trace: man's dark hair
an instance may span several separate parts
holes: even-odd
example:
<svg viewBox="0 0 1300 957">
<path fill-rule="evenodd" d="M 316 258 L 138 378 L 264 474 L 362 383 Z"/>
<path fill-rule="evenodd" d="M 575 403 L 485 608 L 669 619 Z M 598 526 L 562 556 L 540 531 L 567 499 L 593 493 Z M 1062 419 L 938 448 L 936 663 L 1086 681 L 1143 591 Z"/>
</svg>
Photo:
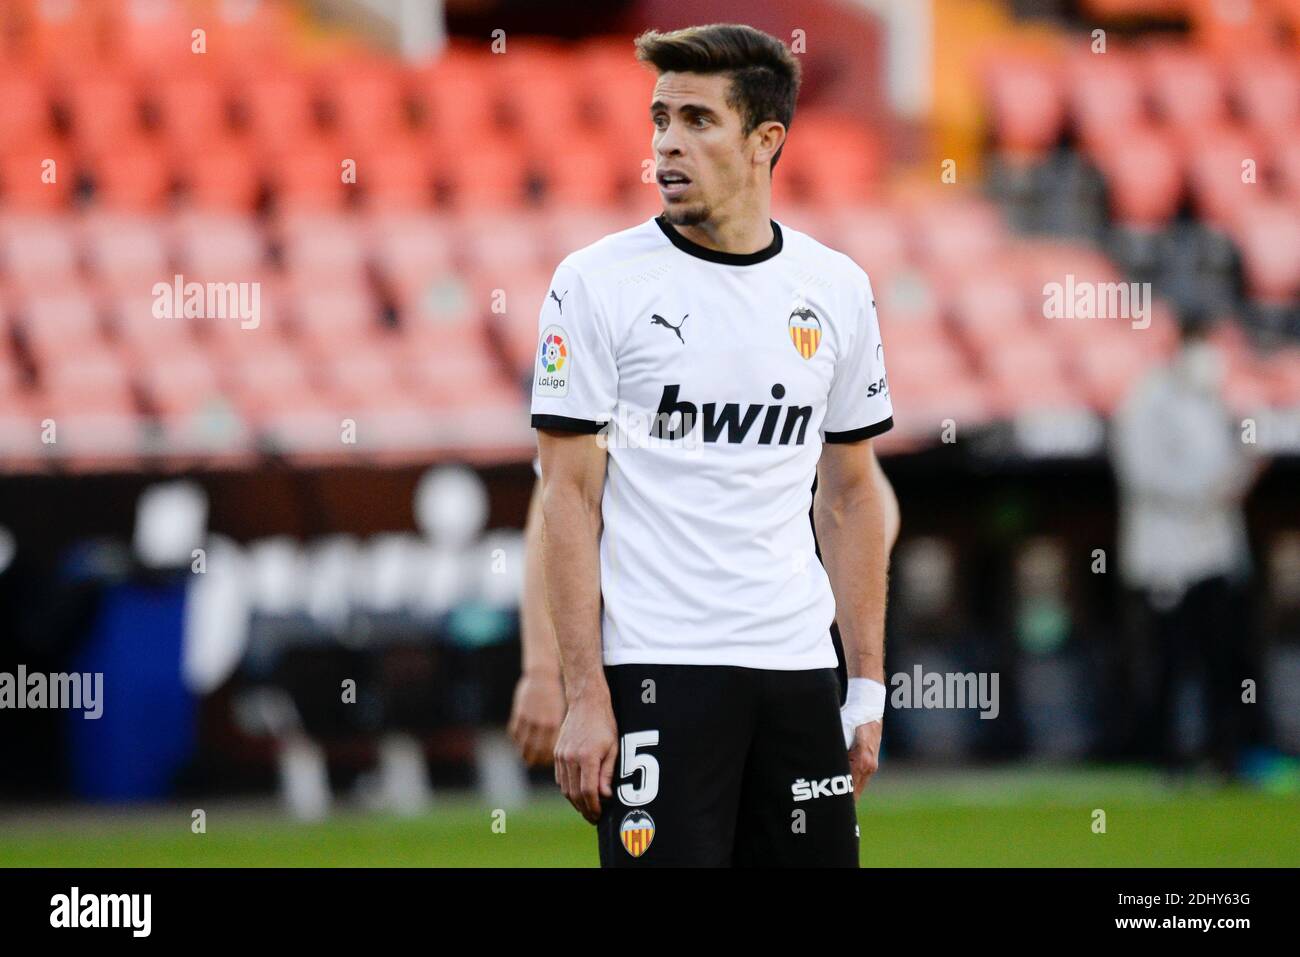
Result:
<svg viewBox="0 0 1300 957">
<path fill-rule="evenodd" d="M 635 40 L 637 59 L 654 67 L 659 72 L 727 73 L 731 82 L 726 101 L 742 118 L 743 134 L 747 135 L 763 122 L 778 121 L 788 129 L 792 121 L 801 77 L 800 65 L 788 48 L 778 39 L 752 27 L 735 24 L 714 24 L 687 28 L 665 33 L 649 29 Z M 774 153 L 771 164 L 773 170 L 784 146 Z"/>
</svg>

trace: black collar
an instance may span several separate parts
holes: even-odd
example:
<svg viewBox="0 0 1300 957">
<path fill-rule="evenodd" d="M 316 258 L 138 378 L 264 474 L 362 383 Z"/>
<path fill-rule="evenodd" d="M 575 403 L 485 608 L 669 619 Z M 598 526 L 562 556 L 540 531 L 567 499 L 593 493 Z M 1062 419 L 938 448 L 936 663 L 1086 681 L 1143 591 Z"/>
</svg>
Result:
<svg viewBox="0 0 1300 957">
<path fill-rule="evenodd" d="M 783 236 L 779 225 L 774 221 L 770 221 L 773 231 L 773 240 L 767 247 L 756 252 L 744 254 L 732 253 L 707 248 L 685 237 L 661 216 L 655 217 L 655 222 L 672 244 L 685 253 L 710 262 L 727 265 L 746 266 L 761 263 L 776 256 L 783 249 Z"/>
</svg>

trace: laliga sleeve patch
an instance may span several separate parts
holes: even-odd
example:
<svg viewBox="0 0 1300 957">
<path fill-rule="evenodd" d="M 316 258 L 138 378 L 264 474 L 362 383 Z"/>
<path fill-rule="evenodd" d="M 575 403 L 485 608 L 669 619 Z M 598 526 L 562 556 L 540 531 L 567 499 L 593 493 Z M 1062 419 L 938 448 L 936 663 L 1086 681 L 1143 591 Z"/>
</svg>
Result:
<svg viewBox="0 0 1300 957">
<path fill-rule="evenodd" d="M 559 325 L 550 325 L 541 334 L 535 368 L 534 395 L 548 397 L 567 397 L 569 382 L 573 368 L 573 358 L 571 340 Z"/>
</svg>

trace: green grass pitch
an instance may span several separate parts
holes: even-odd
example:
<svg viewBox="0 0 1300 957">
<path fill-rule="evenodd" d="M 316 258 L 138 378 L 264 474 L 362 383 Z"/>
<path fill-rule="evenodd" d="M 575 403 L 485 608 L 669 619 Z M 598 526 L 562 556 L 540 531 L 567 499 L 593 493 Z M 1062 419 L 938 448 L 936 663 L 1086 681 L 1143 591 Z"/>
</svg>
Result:
<svg viewBox="0 0 1300 957">
<path fill-rule="evenodd" d="M 1139 866 L 1300 866 L 1300 798 L 1233 787 L 1168 786 L 1147 771 L 1059 771 L 1018 769 L 927 774 L 898 771 L 875 782 L 859 804 L 863 866 L 1084 867 Z M 0 813 L 0 866 L 263 866 L 588 867 L 597 865 L 594 831 L 559 798 L 542 793 L 534 804 L 506 813 L 504 833 L 494 833 L 492 808 L 465 797 L 445 797 L 421 817 L 404 818 L 344 810 L 318 825 L 292 823 L 273 807 L 213 803 L 207 808 L 207 833 L 191 833 L 189 806 L 141 810 L 7 811 Z M 1105 811 L 1105 833 L 1093 833 L 1094 810 Z"/>
</svg>

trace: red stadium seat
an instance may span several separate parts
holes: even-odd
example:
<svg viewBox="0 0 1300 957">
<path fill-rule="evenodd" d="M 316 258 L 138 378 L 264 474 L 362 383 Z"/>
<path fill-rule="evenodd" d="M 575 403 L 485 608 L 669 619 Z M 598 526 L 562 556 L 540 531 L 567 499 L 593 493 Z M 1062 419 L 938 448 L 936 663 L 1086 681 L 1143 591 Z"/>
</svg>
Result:
<svg viewBox="0 0 1300 957">
<path fill-rule="evenodd" d="M 340 287 L 356 287 L 364 284 L 367 253 L 364 238 L 350 217 L 331 215 L 307 215 L 298 217 L 286 216 L 281 219 L 282 253 L 285 270 L 289 277 L 301 282 Z"/>
<path fill-rule="evenodd" d="M 169 281 L 171 277 L 161 221 L 121 214 L 107 214 L 89 218 L 82 228 L 88 264 L 95 278 L 112 291 L 148 291 L 158 281 Z"/>
<path fill-rule="evenodd" d="M 1129 394 L 1139 380 L 1154 364 L 1157 358 L 1140 346 L 1136 338 L 1128 336 L 1111 336 L 1103 338 L 1081 339 L 1071 351 L 1070 362 L 1083 387 L 1085 395 L 1094 409 L 1105 415 L 1111 415 Z"/>
<path fill-rule="evenodd" d="M 304 357 L 297 351 L 286 346 L 278 346 L 259 350 L 234 359 L 223 371 L 232 394 L 246 407 L 269 409 L 291 405 L 301 395 L 314 391 L 314 385 Z"/>
<path fill-rule="evenodd" d="M 16 309 L 28 348 L 40 359 L 52 355 L 61 355 L 84 350 L 93 351 L 103 345 L 103 331 L 99 304 L 95 298 L 75 287 L 60 290 L 33 294 L 18 303 Z"/>
<path fill-rule="evenodd" d="M 143 356 L 136 361 L 136 378 L 152 410 L 163 418 L 195 411 L 222 393 L 214 365 L 210 357 L 200 349 L 192 347 L 188 349 L 174 351 L 157 358 Z"/>
<path fill-rule="evenodd" d="M 1016 277 L 1005 273 L 989 272 L 972 276 L 959 283 L 952 300 L 951 311 L 957 326 L 970 341 L 1015 339 L 1027 332 L 1027 317 L 1031 308 L 1036 308 L 1038 304 L 1027 302 Z"/>
<path fill-rule="evenodd" d="M 493 214 L 464 214 L 453 221 L 460 257 L 466 269 L 472 272 L 485 268 L 498 271 L 543 266 L 554 267 L 558 262 L 545 260 L 546 248 L 543 237 L 545 213 L 499 211 Z M 491 284 L 490 289 L 499 286 L 500 282 Z"/>
<path fill-rule="evenodd" d="M 1070 100 L 1070 108 L 1074 123 L 1081 138 L 1092 152 L 1095 140 L 1108 138 L 1116 129 L 1123 130 L 1143 123 L 1145 115 L 1141 79 L 1133 57 L 1123 49 L 1112 49 L 1103 54 L 1084 52 L 1076 53 L 1066 64 L 1065 87 Z"/>
<path fill-rule="evenodd" d="M 563 208 L 584 207 L 606 207 L 615 204 L 622 192 L 639 175 L 640 170 L 628 162 L 600 136 L 570 134 L 562 148 L 537 152 L 532 166 L 540 171 L 545 184 L 544 195 L 547 203 Z"/>
<path fill-rule="evenodd" d="M 96 74 L 75 77 L 65 92 L 64 99 L 72 125 L 71 136 L 79 149 L 96 152 L 111 148 L 120 142 L 138 139 L 143 135 L 141 106 L 135 85 L 126 75 L 106 76 Z"/>
<path fill-rule="evenodd" d="M 0 73 L 0 102 L 5 105 L 0 111 L 0 143 L 7 144 L 47 138 L 52 134 L 51 118 L 52 114 L 47 87 L 39 80 L 29 75 Z"/>
<path fill-rule="evenodd" d="M 1201 218 L 1215 224 L 1223 224 L 1231 217 L 1233 210 L 1257 197 L 1263 188 L 1264 158 L 1259 143 L 1236 126 L 1226 125 L 1222 127 L 1201 128 L 1190 134 L 1187 152 L 1189 186 Z M 1250 159 L 1256 165 L 1255 182 L 1243 182 L 1243 164 Z"/>
<path fill-rule="evenodd" d="M 177 264 L 182 273 L 197 279 L 237 278 L 260 272 L 265 265 L 266 247 L 265 238 L 253 220 L 237 215 L 191 213 L 181 215 L 174 220 L 175 255 Z"/>
<path fill-rule="evenodd" d="M 358 160 L 357 177 L 367 208 L 378 211 L 387 210 L 417 210 L 430 206 L 433 200 L 433 183 L 430 158 L 421 142 L 408 133 L 399 137 L 390 137 L 379 146 L 361 154 Z"/>
<path fill-rule="evenodd" d="M 1294 58 L 1279 51 L 1265 54 L 1257 52 L 1234 58 L 1230 65 L 1235 99 L 1242 116 L 1258 131 L 1277 129 L 1295 129 L 1300 122 L 1300 69 Z"/>
<path fill-rule="evenodd" d="M 1148 77 L 1149 87 L 1157 114 L 1174 126 L 1185 128 L 1203 128 L 1219 124 L 1226 116 L 1226 103 L 1223 81 L 1214 62 L 1198 49 L 1185 45 L 1173 46 L 1157 45 L 1141 53 Z"/>
<path fill-rule="evenodd" d="M 491 138 L 497 127 L 500 76 L 491 66 L 473 55 L 447 54 L 430 69 L 415 78 L 415 97 L 422 106 L 425 116 L 425 127 L 431 134 L 435 143 L 452 144 L 483 141 Z"/>
<path fill-rule="evenodd" d="M 560 57 L 522 58 L 513 51 L 501 59 L 501 65 L 504 114 L 511 130 L 533 150 L 546 152 L 567 151 L 569 141 L 587 131 L 582 108 L 583 88 L 588 80 L 570 71 L 567 60 Z"/>
<path fill-rule="evenodd" d="M 793 132 L 782 152 L 782 164 L 777 170 L 788 170 L 784 178 L 794 177 L 802 182 L 802 191 L 808 200 L 826 205 L 860 203 L 871 199 L 876 189 L 880 162 L 878 142 L 860 122 L 831 115 L 812 113 L 799 117 L 797 130 Z M 783 179 L 779 173 L 774 182 Z"/>
<path fill-rule="evenodd" d="M 323 98 L 334 126 L 342 142 L 349 144 L 354 152 L 363 152 L 363 147 L 381 140 L 393 140 L 408 132 L 410 127 L 406 104 L 406 78 L 393 63 L 387 60 L 345 59 L 333 64 L 323 79 Z"/>
<path fill-rule="evenodd" d="M 127 366 L 120 354 L 110 348 L 101 348 L 94 351 L 76 355 L 67 355 L 50 360 L 39 367 L 38 376 L 43 390 L 56 401 L 68 407 L 88 410 L 134 408 L 133 386 Z"/>
<path fill-rule="evenodd" d="M 998 55 L 992 58 L 986 68 L 994 135 L 999 148 L 1017 157 L 1030 158 L 1039 157 L 1056 142 L 1064 123 L 1065 104 L 1059 67 L 1048 59 Z"/>
<path fill-rule="evenodd" d="M 112 326 L 125 348 L 134 355 L 158 354 L 164 357 L 181 348 L 198 348 L 194 343 L 194 320 L 175 315 L 160 317 L 155 313 L 159 300 L 149 291 L 122 294 L 111 299 L 108 308 Z"/>
<path fill-rule="evenodd" d="M 1125 225 L 1138 228 L 1156 228 L 1167 222 L 1175 212 L 1183 196 L 1183 178 L 1177 147 L 1169 135 L 1152 127 L 1137 127 L 1111 133 L 1104 143 L 1099 143 L 1092 155 L 1107 179 L 1112 217 Z"/>
<path fill-rule="evenodd" d="M 60 140 L 35 138 L 21 141 L 10 140 L 0 154 L 0 203 L 5 209 L 23 211 L 51 211 L 66 208 L 69 203 L 75 176 L 75 169 L 70 155 Z"/>
<path fill-rule="evenodd" d="M 1238 209 L 1231 231 L 1241 251 L 1249 296 L 1257 300 L 1283 305 L 1293 303 L 1300 294 L 1300 220 L 1294 207 L 1286 202 L 1262 200 Z"/>
<path fill-rule="evenodd" d="M 456 237 L 453 227 L 445 218 L 409 212 L 405 214 L 395 213 L 373 217 L 370 225 L 374 261 L 382 278 L 403 301 L 436 280 L 453 273 Z"/>
<path fill-rule="evenodd" d="M 229 121 L 230 90 L 220 75 L 215 73 L 195 73 L 170 77 L 147 92 L 154 100 L 169 149 L 189 155 L 219 147 L 231 136 Z"/>
<path fill-rule="evenodd" d="M 256 141 L 265 147 L 276 148 L 318 138 L 321 132 L 315 112 L 316 86 L 312 78 L 289 67 L 282 67 L 246 77 L 235 97 L 247 127 Z"/>
<path fill-rule="evenodd" d="M 254 209 L 262 186 L 261 161 L 253 151 L 237 138 L 228 138 L 194 154 L 180 156 L 176 161 L 184 205 L 193 209 L 217 212 L 246 213 Z"/>
<path fill-rule="evenodd" d="M 916 246 L 920 261 L 931 269 L 955 275 L 980 268 L 1001 252 L 1005 243 L 1005 227 L 998 212 L 978 200 L 923 200 L 912 214 Z"/>
<path fill-rule="evenodd" d="M 0 263 L 10 282 L 19 289 L 44 290 L 61 287 L 76 282 L 77 262 L 77 249 L 71 222 L 68 218 L 25 215 L 6 215 L 0 222 Z"/>
<path fill-rule="evenodd" d="M 142 138 L 132 141 L 115 142 L 101 148 L 90 161 L 95 185 L 95 203 L 104 209 L 140 212 L 160 211 L 172 188 L 172 174 L 169 163 L 161 151 L 148 140 Z"/>
<path fill-rule="evenodd" d="M 479 148 L 473 151 L 458 150 L 436 156 L 434 168 L 435 180 L 450 193 L 452 203 L 460 210 L 466 211 L 510 209 L 520 206 L 525 202 L 530 167 L 520 143 L 507 137 L 491 137 L 478 140 Z"/>
<path fill-rule="evenodd" d="M 362 405 L 371 396 L 387 396 L 404 391 L 407 387 L 402 374 L 402 360 L 390 339 L 374 337 L 365 348 L 354 348 L 324 356 L 318 370 L 325 388 L 351 405 Z"/>
<path fill-rule="evenodd" d="M 1283 195 L 1295 200 L 1300 200 L 1300 122 L 1294 126 L 1286 128 L 1280 128 L 1276 131 L 1269 149 L 1270 155 L 1266 165 Z"/>
<path fill-rule="evenodd" d="M 339 352 L 351 347 L 365 347 L 369 339 L 380 330 L 377 320 L 377 305 L 366 289 L 362 287 L 349 290 L 303 291 L 292 297 L 299 337 L 308 346 L 326 352 Z"/>
<path fill-rule="evenodd" d="M 284 212 L 336 212 L 342 210 L 357 186 L 354 182 L 344 183 L 345 160 L 357 161 L 358 157 L 352 155 L 338 142 L 314 138 L 302 140 L 284 140 L 295 145 L 266 154 L 263 164 L 274 193 L 277 210 Z"/>
</svg>

